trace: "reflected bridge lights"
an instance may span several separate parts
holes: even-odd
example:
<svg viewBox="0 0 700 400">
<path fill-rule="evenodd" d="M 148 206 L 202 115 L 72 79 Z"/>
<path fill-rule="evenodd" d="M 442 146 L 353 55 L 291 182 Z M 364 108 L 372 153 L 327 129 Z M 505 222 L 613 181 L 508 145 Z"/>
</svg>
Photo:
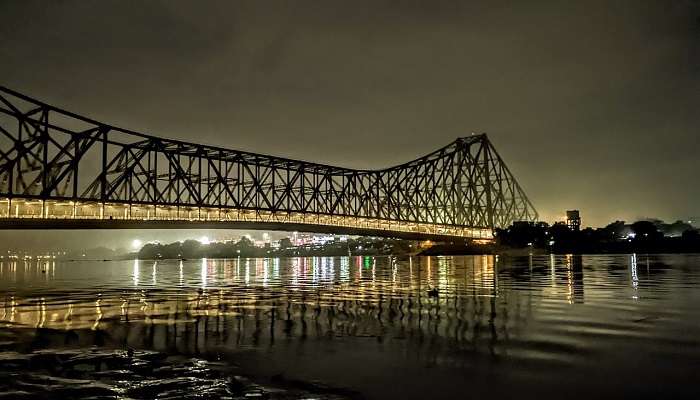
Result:
<svg viewBox="0 0 700 400">
<path fill-rule="evenodd" d="M 133 265 L 132 270 L 132 274 L 133 286 L 137 287 L 139 284 L 140 268 L 138 259 L 135 259 Z"/>
<path fill-rule="evenodd" d="M 639 299 L 638 292 L 637 294 L 638 288 L 638 269 L 637 256 L 635 252 L 630 258 L 630 269 L 631 281 L 632 287 L 634 292 L 631 299 L 637 300 Z"/>
<path fill-rule="evenodd" d="M 207 281 L 208 275 L 207 266 L 208 262 L 207 258 L 202 258 L 201 260 L 200 273 L 200 280 L 202 289 L 206 289 L 207 287 Z"/>
<path fill-rule="evenodd" d="M 155 261 L 152 268 L 152 285 L 155 286 L 157 285 L 157 266 L 158 262 L 156 261 Z"/>
</svg>

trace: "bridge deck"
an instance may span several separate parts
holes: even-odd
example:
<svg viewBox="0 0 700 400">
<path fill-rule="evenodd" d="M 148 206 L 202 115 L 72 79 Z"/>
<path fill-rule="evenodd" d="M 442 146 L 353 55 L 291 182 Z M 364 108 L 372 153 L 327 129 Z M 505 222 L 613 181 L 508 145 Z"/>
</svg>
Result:
<svg viewBox="0 0 700 400">
<path fill-rule="evenodd" d="M 472 228 L 435 224 L 421 224 L 387 220 L 305 213 L 279 212 L 275 213 L 253 210 L 195 207 L 173 207 L 107 203 L 0 198 L 0 229 L 238 229 L 294 231 L 371 236 L 390 237 L 419 240 L 449 241 L 471 239 L 489 240 L 493 238 L 492 231 L 487 228 Z"/>
</svg>

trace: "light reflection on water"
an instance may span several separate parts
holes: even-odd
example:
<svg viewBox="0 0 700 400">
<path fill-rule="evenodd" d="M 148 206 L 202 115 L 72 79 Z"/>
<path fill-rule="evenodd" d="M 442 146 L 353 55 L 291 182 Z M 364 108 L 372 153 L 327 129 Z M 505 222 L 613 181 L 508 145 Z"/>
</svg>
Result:
<svg viewBox="0 0 700 400">
<path fill-rule="evenodd" d="M 507 393 L 517 388 L 527 388 L 532 395 L 588 377 L 586 385 L 593 394 L 601 386 L 610 391 L 612 373 L 621 378 L 635 371 L 635 385 L 615 385 L 618 394 L 659 393 L 685 395 L 698 375 L 700 355 L 700 257 L 685 255 L 545 256 L 510 258 L 491 256 L 440 257 L 366 257 L 198 260 L 87 262 L 0 262 L 0 323 L 6 328 L 50 328 L 62 331 L 87 330 L 99 335 L 99 345 L 130 346 L 182 354 L 230 355 L 254 373 L 267 374 L 280 372 L 356 388 L 372 397 L 385 395 L 386 380 L 404 373 L 417 378 L 391 389 L 406 397 L 436 396 L 430 385 L 457 381 L 469 384 L 472 390 Z M 430 289 L 438 289 L 438 297 L 428 295 Z"/>
</svg>

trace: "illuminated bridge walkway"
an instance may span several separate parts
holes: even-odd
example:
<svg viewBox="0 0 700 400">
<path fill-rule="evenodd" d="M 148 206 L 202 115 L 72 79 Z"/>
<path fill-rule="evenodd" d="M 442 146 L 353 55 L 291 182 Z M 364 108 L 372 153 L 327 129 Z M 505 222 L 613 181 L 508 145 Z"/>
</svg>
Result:
<svg viewBox="0 0 700 400">
<path fill-rule="evenodd" d="M 494 228 L 506 226 L 515 220 L 535 220 L 538 214 L 485 134 L 461 138 L 427 155 L 404 164 L 380 170 L 358 170 L 160 138 L 111 126 L 46 104 L 0 86 L 0 228 L 242 228 L 309 231 L 427 239 L 490 239 Z"/>
</svg>

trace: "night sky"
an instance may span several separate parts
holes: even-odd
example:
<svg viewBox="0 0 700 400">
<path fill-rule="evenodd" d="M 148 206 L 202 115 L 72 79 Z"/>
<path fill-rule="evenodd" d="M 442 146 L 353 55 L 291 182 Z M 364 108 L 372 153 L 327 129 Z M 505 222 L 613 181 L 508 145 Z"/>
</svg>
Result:
<svg viewBox="0 0 700 400">
<path fill-rule="evenodd" d="M 670 220 L 700 216 L 698 204 L 700 71 L 700 1 L 577 1 L 384 2 L 158 1 L 1 1 L 0 6 L 0 84 L 63 108 L 119 126 L 167 137 L 356 168 L 382 168 L 414 158 L 474 132 L 486 132 L 546 222 L 560 219 L 566 209 L 580 208 L 585 226 L 599 226 L 616 219 L 655 217 Z"/>
</svg>

